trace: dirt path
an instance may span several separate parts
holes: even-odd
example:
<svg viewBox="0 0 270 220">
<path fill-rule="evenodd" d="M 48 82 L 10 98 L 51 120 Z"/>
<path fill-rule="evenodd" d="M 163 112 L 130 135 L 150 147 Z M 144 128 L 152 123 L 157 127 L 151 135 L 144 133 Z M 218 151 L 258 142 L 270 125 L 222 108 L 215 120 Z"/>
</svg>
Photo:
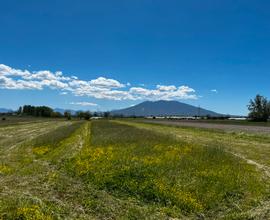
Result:
<svg viewBox="0 0 270 220">
<path fill-rule="evenodd" d="M 233 125 L 225 124 L 220 124 L 208 123 L 192 121 L 178 121 L 158 120 L 144 120 L 144 122 L 158 124 L 173 125 L 180 126 L 195 127 L 199 128 L 216 129 L 223 130 L 228 132 L 232 132 L 236 131 L 241 132 L 246 132 L 253 133 L 266 134 L 270 135 L 270 127 L 258 126 Z"/>
<path fill-rule="evenodd" d="M 225 151 L 227 152 L 245 161 L 246 161 L 246 163 L 253 165 L 259 170 L 263 171 L 265 175 L 269 178 L 270 178 L 270 167 L 267 166 L 259 163 L 253 160 L 247 158 L 242 155 L 234 153 L 235 152 Z"/>
</svg>

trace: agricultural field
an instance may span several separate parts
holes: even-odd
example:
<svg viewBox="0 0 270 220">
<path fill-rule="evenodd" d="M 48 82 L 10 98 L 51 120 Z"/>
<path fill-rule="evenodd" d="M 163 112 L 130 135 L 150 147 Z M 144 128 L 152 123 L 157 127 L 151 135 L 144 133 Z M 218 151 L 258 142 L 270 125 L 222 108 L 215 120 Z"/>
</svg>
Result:
<svg viewBox="0 0 270 220">
<path fill-rule="evenodd" d="M 270 219 L 270 136 L 265 134 L 253 134 L 241 132 L 225 132 L 220 130 L 174 126 L 161 124 L 151 124 L 133 120 L 98 120 L 94 121 L 32 120 L 18 123 L 8 123 L 0 125 L 0 219 Z"/>
</svg>

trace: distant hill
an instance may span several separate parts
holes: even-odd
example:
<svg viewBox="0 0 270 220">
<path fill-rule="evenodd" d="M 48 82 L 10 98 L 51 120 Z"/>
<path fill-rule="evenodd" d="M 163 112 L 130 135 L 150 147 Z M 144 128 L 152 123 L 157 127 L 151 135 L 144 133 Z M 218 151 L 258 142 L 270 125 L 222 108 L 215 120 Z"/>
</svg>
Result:
<svg viewBox="0 0 270 220">
<path fill-rule="evenodd" d="M 146 101 L 137 105 L 127 108 L 124 109 L 111 111 L 112 116 L 113 115 L 134 116 L 194 116 L 199 114 L 200 116 L 204 116 L 209 115 L 214 117 L 217 116 L 221 116 L 221 114 L 201 108 L 200 108 L 187 104 L 176 101 Z"/>
<path fill-rule="evenodd" d="M 56 112 L 60 112 L 58 113 L 64 114 L 65 111 L 68 111 L 72 114 L 70 115 L 75 115 L 77 111 L 68 109 L 55 108 L 54 111 Z"/>
<path fill-rule="evenodd" d="M 13 112 L 13 110 L 12 109 L 0 108 L 0 113 L 4 113 Z"/>
</svg>

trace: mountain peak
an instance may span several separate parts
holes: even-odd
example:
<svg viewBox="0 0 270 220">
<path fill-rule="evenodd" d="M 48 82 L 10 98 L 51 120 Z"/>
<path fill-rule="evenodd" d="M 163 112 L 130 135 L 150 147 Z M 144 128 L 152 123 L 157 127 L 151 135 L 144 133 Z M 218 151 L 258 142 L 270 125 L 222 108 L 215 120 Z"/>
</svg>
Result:
<svg viewBox="0 0 270 220">
<path fill-rule="evenodd" d="M 119 110 L 112 111 L 111 113 L 115 115 L 134 116 L 193 116 L 197 115 L 204 116 L 208 115 L 213 116 L 220 116 L 221 114 L 201 108 L 197 107 L 187 104 L 176 101 L 166 100 L 159 100 L 157 101 L 145 101 L 137 105 L 127 108 Z"/>
</svg>

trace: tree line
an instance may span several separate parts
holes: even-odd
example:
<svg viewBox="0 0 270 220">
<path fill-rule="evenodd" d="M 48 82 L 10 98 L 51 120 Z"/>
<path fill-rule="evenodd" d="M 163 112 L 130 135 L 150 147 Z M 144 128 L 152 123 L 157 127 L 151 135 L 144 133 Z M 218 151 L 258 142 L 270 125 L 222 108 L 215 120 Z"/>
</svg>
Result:
<svg viewBox="0 0 270 220">
<path fill-rule="evenodd" d="M 53 109 L 47 106 L 39 106 L 25 105 L 18 108 L 17 115 L 26 116 L 42 117 L 46 117 L 59 118 L 64 117 L 70 120 L 72 117 L 76 117 L 76 118 L 88 120 L 92 117 L 100 117 L 109 118 L 110 116 L 110 112 L 96 112 L 84 111 L 80 111 L 76 112 L 73 116 L 72 113 L 69 111 L 65 111 L 64 114 L 61 113 L 53 110 Z"/>
<path fill-rule="evenodd" d="M 25 106 L 19 107 L 17 114 L 19 115 L 23 115 L 39 117 L 61 117 L 62 115 L 61 113 L 57 112 L 55 112 L 52 108 L 45 106 L 40 106 L 24 105 Z"/>
</svg>

